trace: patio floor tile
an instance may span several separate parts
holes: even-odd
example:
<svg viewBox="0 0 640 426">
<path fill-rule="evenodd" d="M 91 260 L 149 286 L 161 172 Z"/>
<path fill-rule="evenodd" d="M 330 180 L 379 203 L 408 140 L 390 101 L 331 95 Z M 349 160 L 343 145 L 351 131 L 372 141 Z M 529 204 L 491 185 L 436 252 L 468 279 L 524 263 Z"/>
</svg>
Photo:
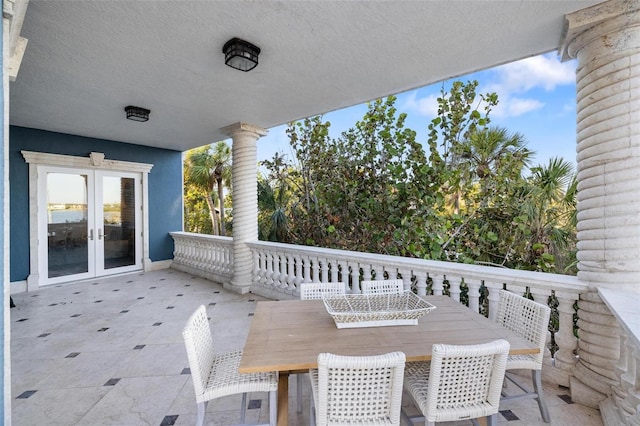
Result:
<svg viewBox="0 0 640 426">
<path fill-rule="evenodd" d="M 226 291 L 218 284 L 180 272 L 168 269 L 41 288 L 37 291 L 12 295 L 16 307 L 11 309 L 12 424 L 17 426 L 38 424 L 57 425 L 112 425 L 116 426 L 161 425 L 191 425 L 195 423 L 196 407 L 190 375 L 183 372 L 188 363 L 181 332 L 190 314 L 201 304 L 206 305 L 218 352 L 242 348 L 247 335 L 256 303 L 264 298 L 251 294 L 240 295 Z M 601 426 L 602 422 L 598 411 L 576 404 L 568 404 L 557 396 L 569 394 L 568 390 L 544 384 L 553 425 Z M 209 402 L 204 424 L 221 426 L 239 423 L 241 396 L 236 395 Z M 543 425 L 534 400 L 523 400 L 504 404 L 505 415 L 499 415 L 499 424 L 512 426 L 527 425 Z M 289 424 L 295 426 L 308 424 L 309 394 L 305 385 L 303 397 L 303 414 L 296 413 L 295 391 L 296 377 L 290 377 Z M 247 422 L 268 422 L 269 407 L 267 394 L 250 394 L 246 400 L 254 407 L 247 410 Z M 466 425 L 470 422 L 456 422 L 443 425 Z M 405 401 L 408 410 L 415 409 Z"/>
</svg>

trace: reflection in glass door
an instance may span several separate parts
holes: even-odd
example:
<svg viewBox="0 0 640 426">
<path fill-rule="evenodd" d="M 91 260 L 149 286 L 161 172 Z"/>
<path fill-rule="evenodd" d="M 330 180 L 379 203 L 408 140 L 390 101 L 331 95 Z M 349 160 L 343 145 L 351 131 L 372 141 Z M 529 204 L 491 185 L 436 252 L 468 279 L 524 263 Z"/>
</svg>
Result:
<svg viewBox="0 0 640 426">
<path fill-rule="evenodd" d="M 40 205 L 46 205 L 39 217 L 40 241 L 47 240 L 47 246 L 39 246 L 40 258 L 47 261 L 41 263 L 40 276 L 46 278 L 42 284 L 51 284 L 111 274 L 138 270 L 142 268 L 141 199 L 141 174 L 98 170 L 80 170 L 43 166 L 39 170 Z"/>
<path fill-rule="evenodd" d="M 136 263 L 136 208 L 135 179 L 121 176 L 104 176 L 102 182 L 102 210 L 104 237 L 103 263 L 104 270 L 135 265 Z M 99 238 L 103 236 L 99 234 Z"/>
<path fill-rule="evenodd" d="M 46 186 L 47 206 L 46 205 L 47 221 L 48 261 L 48 277 L 53 278 L 62 276 L 89 273 L 89 253 L 88 240 L 89 218 L 88 203 L 89 193 L 88 174 L 47 172 Z"/>
</svg>

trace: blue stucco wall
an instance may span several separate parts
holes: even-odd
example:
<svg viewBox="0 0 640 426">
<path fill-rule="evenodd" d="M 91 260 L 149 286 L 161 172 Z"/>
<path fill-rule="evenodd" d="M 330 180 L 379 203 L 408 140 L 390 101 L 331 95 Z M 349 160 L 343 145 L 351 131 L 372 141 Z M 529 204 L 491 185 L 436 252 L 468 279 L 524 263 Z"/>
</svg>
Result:
<svg viewBox="0 0 640 426">
<path fill-rule="evenodd" d="M 11 222 L 10 241 L 11 252 L 10 261 L 11 282 L 25 280 L 29 274 L 29 234 L 28 165 L 21 154 L 22 150 L 86 157 L 92 152 L 103 152 L 106 159 L 154 164 L 148 178 L 149 212 L 149 254 L 152 261 L 166 260 L 173 258 L 173 241 L 168 232 L 182 231 L 182 152 L 111 141 L 45 131 L 21 127 L 11 126 L 9 159 L 10 177 L 10 218 Z"/>
<path fill-rule="evenodd" d="M 0 380 L 2 384 L 2 392 L 0 396 L 0 418 L 5 419 L 4 405 L 5 391 L 10 391 L 10 385 L 9 389 L 5 389 L 4 371 L 5 359 L 5 350 L 4 346 L 5 336 L 5 321 L 4 308 L 9 305 L 5 299 L 0 308 L 0 357 L 2 361 L 3 368 L 0 372 Z M 4 137 L 4 131 L 0 131 L 0 170 L 3 182 L 0 186 L 0 200 L 4 201 L 7 188 L 6 189 L 4 183 L 5 165 L 5 147 L 7 142 Z M 0 241 L 2 247 L 6 247 L 5 240 L 7 237 L 4 232 L 5 222 L 5 212 L 0 219 Z M 5 269 L 7 266 L 4 262 L 5 254 L 3 249 L 0 259 L 0 263 L 3 273 L 3 290 L 9 284 L 5 282 L 6 273 Z M 4 115 L 4 84 L 0 84 L 0 107 Z M 4 72 L 6 72 L 3 62 L 4 55 L 0 55 L 0 69 L 3 70 L 2 81 L 4 81 Z M 3 29 L 4 18 L 0 22 L 0 34 L 4 34 Z M 3 37 L 0 37 L 0 52 L 4 52 L 2 41 Z M 5 361 L 10 363 L 10 358 Z"/>
</svg>

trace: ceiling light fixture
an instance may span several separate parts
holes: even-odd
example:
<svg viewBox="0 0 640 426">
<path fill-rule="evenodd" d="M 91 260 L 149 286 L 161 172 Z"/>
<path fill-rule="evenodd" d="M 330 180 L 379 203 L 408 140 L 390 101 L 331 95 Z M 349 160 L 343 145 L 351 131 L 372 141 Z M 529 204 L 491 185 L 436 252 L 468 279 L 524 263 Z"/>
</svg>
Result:
<svg viewBox="0 0 640 426">
<path fill-rule="evenodd" d="M 149 120 L 150 110 L 143 108 L 130 105 L 124 108 L 126 114 L 126 118 L 130 120 L 141 122 L 145 122 Z"/>
<path fill-rule="evenodd" d="M 250 71 L 258 65 L 258 55 L 262 52 L 260 48 L 246 41 L 237 38 L 233 38 L 225 43 L 223 50 L 225 57 L 225 64 L 235 69 L 246 72 Z"/>
</svg>

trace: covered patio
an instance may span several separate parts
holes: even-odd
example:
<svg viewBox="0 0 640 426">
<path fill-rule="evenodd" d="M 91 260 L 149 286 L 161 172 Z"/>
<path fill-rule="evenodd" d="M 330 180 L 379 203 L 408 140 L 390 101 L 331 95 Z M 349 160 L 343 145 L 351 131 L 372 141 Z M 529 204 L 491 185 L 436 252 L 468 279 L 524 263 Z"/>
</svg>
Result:
<svg viewBox="0 0 640 426">
<path fill-rule="evenodd" d="M 185 317 L 201 302 L 230 306 L 221 318 L 229 324 L 248 321 L 252 298 L 296 298 L 299 282 L 349 278 L 351 292 L 358 292 L 358 281 L 382 274 L 394 275 L 419 294 L 447 294 L 477 310 L 496 305 L 496 290 L 506 286 L 547 304 L 551 295 L 557 311 L 556 351 L 545 354 L 547 376 L 579 405 L 601 410 L 603 424 L 637 424 L 640 418 L 638 301 L 640 290 L 640 101 L 640 0 L 413 2 L 95 2 L 3 0 L 3 90 L 5 127 L 2 136 L 4 213 L 0 236 L 3 242 L 4 424 L 56 419 L 56 409 L 72 398 L 82 410 L 60 410 L 59 416 L 72 416 L 71 422 L 159 424 L 175 414 L 179 423 L 193 411 L 181 402 L 188 387 L 178 334 Z M 256 145 L 270 127 L 549 51 L 577 61 L 577 109 L 576 161 L 578 166 L 578 277 L 572 277 L 278 244 L 257 242 Z M 128 241 L 118 232 L 109 235 L 112 251 L 133 250 L 125 270 L 134 274 L 107 278 L 115 272 L 99 257 L 109 251 L 102 213 L 92 214 L 82 237 L 64 238 L 65 244 L 85 241 L 93 251 L 81 282 L 57 286 L 68 279 L 52 275 L 44 241 L 59 238 L 48 230 L 46 184 L 41 177 L 52 171 L 80 175 L 79 181 L 95 183 L 89 195 L 101 192 L 100 179 L 118 173 L 120 189 L 135 195 L 127 211 L 132 215 Z M 233 142 L 233 239 L 182 233 L 182 151 L 227 138 Z M 262 48 L 258 66 L 247 74 L 225 66 L 222 46 L 236 36 Z M 144 418 L 108 418 L 143 411 L 124 409 L 132 396 L 155 390 L 153 382 L 183 389 L 179 396 L 158 395 L 165 405 Z M 65 365 L 113 349 L 121 352 L 90 363 L 101 366 L 98 384 L 84 382 L 92 374 L 69 373 L 57 380 Z M 68 389 L 43 400 L 42 410 L 23 409 L 66 380 L 71 389 L 92 389 L 90 396 L 71 397 Z M 124 115 L 130 105 L 151 109 L 149 122 L 130 122 Z M 143 359 L 153 348 L 152 362 L 160 362 L 164 344 L 167 365 L 150 372 Z M 190 286 L 183 292 L 166 286 L 173 276 L 178 287 L 197 282 L 204 295 Z M 121 385 L 133 386 L 148 374 L 155 379 L 130 392 Z M 119 324 L 127 328 L 110 342 L 103 340 Z M 77 203 L 99 212 L 104 200 Z M 157 308 L 146 304 L 153 294 L 160 294 Z M 224 335 L 229 342 L 242 342 L 241 336 Z M 8 311 L 11 294 L 19 307 Z M 75 344 L 55 341 L 59 333 Z M 49 352 L 54 361 L 36 358 Z M 195 297 L 188 306 L 177 303 Z"/>
<path fill-rule="evenodd" d="M 15 334 L 12 340 L 12 408 L 14 425 L 113 425 L 150 426 L 191 425 L 195 423 L 196 404 L 181 332 L 189 315 L 201 304 L 206 305 L 215 340 L 219 351 L 241 348 L 244 344 L 256 303 L 266 299 L 251 293 L 240 295 L 208 280 L 171 269 L 146 273 L 137 273 L 87 282 L 60 285 L 15 295 L 16 308 L 11 309 L 10 321 Z M 603 424 L 598 411 L 572 402 L 567 388 L 545 382 L 544 387 L 553 425 L 580 424 L 586 426 L 597 426 Z M 536 405 L 531 399 L 504 403 L 498 424 L 519 425 L 544 425 Z M 240 396 L 219 399 L 209 404 L 205 424 L 224 426 L 239 423 Z M 247 421 L 268 421 L 268 400 L 265 394 L 251 394 L 248 399 Z M 305 386 L 303 414 L 296 413 L 295 383 L 291 383 L 289 425 L 308 425 L 308 390 Z M 408 412 L 416 408 L 406 405 Z"/>
</svg>

